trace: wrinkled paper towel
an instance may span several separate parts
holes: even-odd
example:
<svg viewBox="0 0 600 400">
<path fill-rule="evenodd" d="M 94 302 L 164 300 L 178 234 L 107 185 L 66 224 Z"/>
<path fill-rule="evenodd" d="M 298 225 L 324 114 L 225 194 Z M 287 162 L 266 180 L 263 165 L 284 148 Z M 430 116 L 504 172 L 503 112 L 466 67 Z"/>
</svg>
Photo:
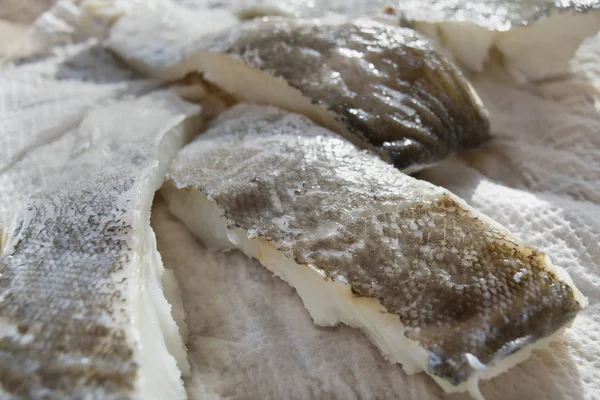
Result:
<svg viewBox="0 0 600 400">
<path fill-rule="evenodd" d="M 481 150 L 445 161 L 442 165 L 421 173 L 419 177 L 447 188 L 551 256 L 552 260 L 569 272 L 590 303 L 571 328 L 547 350 L 535 352 L 529 360 L 494 379 L 482 383 L 482 391 L 487 400 L 552 399 L 600 399 L 600 162 L 600 35 L 584 43 L 573 62 L 573 77 L 518 87 L 497 67 L 471 79 L 490 112 L 494 140 Z M 445 399 L 467 399 L 467 394 L 446 395 L 424 373 L 407 376 L 399 365 L 389 364 L 361 332 L 348 327 L 322 328 L 314 325 L 295 291 L 257 263 L 238 252 L 216 253 L 208 250 L 170 214 L 159 197 L 154 204 L 152 221 L 165 267 L 173 269 L 180 283 L 189 331 L 188 347 L 193 376 L 185 379 L 190 399 Z M 58 160 L 68 158 L 77 139 L 55 133 L 43 125 L 68 126 L 97 101 L 146 90 L 154 84 L 130 72 L 103 53 L 75 43 L 54 51 L 51 57 L 64 57 L 63 69 L 44 59 L 26 67 L 31 70 L 25 75 L 14 69 L 0 68 L 0 116 L 13 124 L 8 133 L 29 130 L 29 139 L 2 138 L 4 161 L 0 182 L 0 226 L 12 207 L 62 164 L 43 155 L 55 151 Z M 9 37 L 21 38 L 29 51 L 41 48 L 28 39 L 20 19 L 16 25 L 1 20 L 0 60 L 7 50 L 19 55 Z M 55 84 L 60 95 L 48 95 L 41 101 L 42 115 L 34 125 L 20 119 L 19 106 L 33 105 L 32 95 L 49 84 Z M 71 107 L 71 111 L 58 116 L 52 111 Z M 62 74 L 60 84 L 45 82 Z M 99 58 L 92 62 L 83 59 L 91 55 Z M 108 70 L 111 79 L 99 79 Z M 18 80 L 18 76 L 31 76 L 31 80 Z M 31 177 L 28 182 L 18 182 L 24 176 Z M 64 25 L 60 35 L 70 34 Z M 53 164 L 47 171 L 42 163 Z"/>
</svg>

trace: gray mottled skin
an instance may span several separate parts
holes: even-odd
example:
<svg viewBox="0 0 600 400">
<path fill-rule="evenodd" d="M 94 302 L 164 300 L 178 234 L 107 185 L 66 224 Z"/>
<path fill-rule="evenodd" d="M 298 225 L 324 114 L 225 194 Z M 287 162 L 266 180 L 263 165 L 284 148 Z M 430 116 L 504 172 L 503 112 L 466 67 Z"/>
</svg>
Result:
<svg viewBox="0 0 600 400">
<path fill-rule="evenodd" d="M 33 62 L 22 62 L 16 65 L 5 65 L 0 70 L 0 187 L 0 230 L 6 226 L 27 195 L 42 187 L 70 158 L 70 146 L 78 140 L 72 132 L 90 109 L 113 99 L 137 95 L 156 87 L 158 83 L 145 79 L 128 69 L 109 52 L 91 41 L 54 49 L 51 56 L 38 59 Z"/>
<path fill-rule="evenodd" d="M 435 23 L 442 22 L 469 22 L 491 30 L 505 31 L 515 28 L 532 24 L 539 20 L 553 15 L 570 12 L 586 12 L 600 9 L 600 0 L 572 0 L 568 1 L 554 0 L 520 0 L 516 1 L 498 0 L 409 0 L 400 2 L 397 8 L 402 20 L 408 24 L 413 21 L 419 21 Z"/>
<path fill-rule="evenodd" d="M 226 8 L 235 12 L 242 18 L 248 18 L 256 16 L 278 15 L 302 18 L 319 18 L 325 16 L 330 13 L 335 13 L 352 18 L 384 12 L 388 8 L 397 6 L 398 0 L 176 0 L 181 4 L 195 8 L 204 9 Z"/>
<path fill-rule="evenodd" d="M 271 0 L 267 1 L 251 0 L 177 0 L 183 4 L 198 8 L 226 8 L 234 11 L 241 15 L 262 16 L 274 15 L 291 16 L 299 18 L 319 18 L 333 12 L 350 18 L 354 18 L 384 13 L 398 15 L 403 24 L 409 24 L 414 21 L 433 22 L 470 22 L 492 30 L 506 31 L 516 27 L 525 26 L 552 15 L 570 12 L 586 12 L 600 9 L 600 1 L 596 0 L 475 0 L 389 0 L 356 0 L 352 1 L 332 0 Z"/>
<path fill-rule="evenodd" d="M 424 37 L 409 29 L 390 26 L 372 21 L 359 21 L 338 25 L 317 24 L 287 20 L 273 20 L 246 23 L 222 36 L 208 42 L 206 50 L 224 52 L 239 58 L 251 66 L 286 80 L 290 86 L 298 89 L 313 102 L 333 112 L 349 131 L 373 144 L 397 167 L 403 170 L 434 163 L 458 151 L 474 148 L 489 139 L 489 124 L 486 112 L 469 84 L 458 69 L 434 50 Z"/>
<path fill-rule="evenodd" d="M 32 399 L 96 398 L 125 399 L 133 393 L 139 366 L 134 354 L 135 340 L 132 336 L 131 294 L 135 284 L 133 270 L 139 257 L 136 251 L 140 225 L 149 227 L 148 215 L 140 215 L 140 210 L 150 203 L 157 185 L 161 183 L 166 161 L 184 141 L 184 126 L 179 125 L 196 108 L 184 104 L 172 95 L 158 92 L 133 101 L 123 101 L 99 107 L 87 115 L 78 127 L 77 134 L 84 148 L 47 187 L 28 199 L 14 218 L 0 260 L 0 324 L 5 330 L 0 336 L 0 383 L 6 395 Z"/>
<path fill-rule="evenodd" d="M 312 264 L 332 278 L 344 277 L 356 295 L 376 298 L 389 312 L 397 315 L 405 326 L 404 334 L 429 350 L 429 372 L 456 384 L 465 381 L 473 371 L 465 357 L 466 352 L 473 354 L 484 364 L 495 362 L 523 346 L 553 333 L 570 322 L 581 308 L 571 287 L 547 269 L 544 255 L 512 236 L 502 227 L 491 225 L 445 190 L 403 174 L 373 155 L 359 149 L 303 117 L 276 109 L 243 104 L 234 107 L 218 117 L 206 132 L 182 150 L 169 168 L 169 177 L 178 188 L 197 189 L 215 202 L 229 222 L 230 228 L 239 227 L 249 231 L 251 236 L 264 238 L 300 264 Z"/>
</svg>

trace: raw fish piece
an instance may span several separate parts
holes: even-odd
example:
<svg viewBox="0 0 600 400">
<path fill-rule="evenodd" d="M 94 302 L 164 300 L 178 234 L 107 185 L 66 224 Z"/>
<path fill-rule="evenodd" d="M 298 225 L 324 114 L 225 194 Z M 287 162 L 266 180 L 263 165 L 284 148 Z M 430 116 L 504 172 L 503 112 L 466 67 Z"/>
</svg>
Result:
<svg viewBox="0 0 600 400">
<path fill-rule="evenodd" d="M 380 1 L 296 0 L 292 1 L 274 0 L 228 0 L 224 1 L 180 0 L 175 4 L 172 0 L 163 0 L 152 3 L 154 11 L 159 4 L 168 9 L 177 8 L 186 9 L 185 14 L 193 16 L 195 9 L 197 17 L 210 22 L 196 24 L 195 30 L 215 27 L 218 15 L 226 13 L 239 19 L 246 19 L 268 16 L 285 16 L 289 18 L 322 18 L 340 21 L 346 21 L 354 18 L 367 17 L 392 25 L 403 25 L 419 30 L 436 39 L 453 53 L 455 59 L 468 69 L 478 72 L 482 70 L 491 50 L 496 48 L 502 56 L 502 61 L 514 78 L 520 81 L 538 80 L 560 76 L 569 72 L 569 62 L 584 39 L 597 33 L 600 28 L 600 0 L 575 0 L 571 1 L 543 0 L 510 1 L 506 0 L 436 0 Z"/>
<path fill-rule="evenodd" d="M 314 121 L 344 136 L 356 144 L 375 151 L 401 170 L 412 172 L 439 161 L 456 152 L 477 147 L 489 138 L 489 125 L 486 112 L 477 95 L 460 71 L 434 49 L 427 39 L 412 30 L 366 20 L 343 23 L 281 19 L 251 21 L 227 28 L 217 22 L 200 27 L 186 22 L 192 16 L 178 17 L 179 12 L 172 12 L 166 23 L 163 13 L 141 5 L 122 15 L 110 28 L 105 45 L 124 59 L 144 72 L 165 80 L 177 81 L 192 73 L 197 73 L 240 100 L 273 105 L 308 116 Z"/>
<path fill-rule="evenodd" d="M 281 16 L 301 18 L 320 18 L 330 15 L 336 15 L 351 18 L 363 17 L 368 15 L 379 16 L 391 11 L 397 4 L 398 0 L 224 0 L 175 0 L 180 4 L 201 10 L 222 8 L 233 11 L 240 19 L 249 19 L 253 17 L 272 16 Z"/>
<path fill-rule="evenodd" d="M 390 361 L 401 363 L 408 374 L 424 370 L 447 392 L 468 390 L 477 397 L 479 378 L 489 379 L 528 357 L 533 349 L 544 347 L 569 324 L 587 302 L 564 270 L 551 264 L 548 258 L 444 189 L 410 177 L 301 116 L 270 107 L 238 104 L 216 118 L 206 131 L 180 152 L 169 168 L 169 181 L 161 192 L 172 212 L 212 249 L 239 249 L 257 260 L 296 289 L 317 325 L 330 326 L 341 322 L 361 329 Z"/>
<path fill-rule="evenodd" d="M 199 127 L 198 107 L 183 102 L 170 92 L 153 92 L 137 99 L 122 100 L 97 105 L 64 134 L 76 136 L 82 146 L 43 188 L 24 202 L 8 229 L 0 260 L 0 386 L 3 398 L 45 399 L 49 398 L 182 399 L 186 397 L 180 374 L 189 371 L 182 336 L 185 332 L 181 320 L 179 329 L 173 317 L 181 318 L 181 311 L 173 308 L 169 303 L 177 305 L 177 286 L 171 273 L 164 270 L 149 221 L 153 193 L 162 184 L 169 160 Z"/>
<path fill-rule="evenodd" d="M 522 81 L 550 78 L 565 74 L 569 71 L 569 62 L 584 39 L 594 35 L 600 30 L 600 0 L 521 0 L 517 1 L 497 0 L 425 0 L 408 0 L 399 2 L 397 9 L 403 23 L 437 38 L 452 51 L 458 61 L 473 71 L 481 71 L 491 48 L 496 48 L 502 55 L 504 64 L 516 79 Z"/>
<path fill-rule="evenodd" d="M 116 56 L 90 41 L 55 49 L 52 56 L 40 59 L 35 62 L 4 66 L 0 71 L 0 164 L 0 232 L 7 225 L 27 196 L 45 186 L 80 150 L 85 149 L 85 142 L 77 137 L 77 127 L 93 107 L 128 96 L 132 98 L 155 88 L 160 82 L 147 79 L 116 60 Z"/>
</svg>

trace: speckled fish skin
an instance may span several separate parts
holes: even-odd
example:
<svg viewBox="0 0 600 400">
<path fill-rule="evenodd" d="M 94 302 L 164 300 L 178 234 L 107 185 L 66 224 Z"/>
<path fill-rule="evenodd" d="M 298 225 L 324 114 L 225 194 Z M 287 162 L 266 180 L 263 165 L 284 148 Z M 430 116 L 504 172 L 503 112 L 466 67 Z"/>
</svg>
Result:
<svg viewBox="0 0 600 400">
<path fill-rule="evenodd" d="M 76 147 L 77 139 L 73 132 L 89 110 L 108 101 L 126 96 L 135 96 L 155 88 L 159 84 L 143 77 L 116 60 L 115 56 L 97 44 L 88 42 L 54 49 L 51 56 L 38 59 L 34 62 L 3 66 L 0 70 L 0 123 L 0 232 L 8 224 L 27 195 L 39 189 L 67 163 L 71 155 L 71 149 Z"/>
<path fill-rule="evenodd" d="M 181 151 L 170 167 L 168 176 L 177 188 L 196 189 L 215 203 L 227 219 L 230 229 L 241 228 L 254 237 L 266 240 L 297 263 L 317 267 L 332 279 L 346 281 L 355 295 L 377 299 L 390 313 L 396 314 L 404 326 L 404 334 L 427 350 L 430 358 L 425 371 L 455 385 L 465 382 L 475 371 L 465 356 L 471 354 L 488 366 L 510 355 L 524 346 L 551 335 L 569 324 L 586 301 L 572 284 L 562 280 L 551 269 L 543 254 L 514 237 L 504 228 L 478 213 L 446 190 L 403 174 L 372 154 L 363 151 L 303 117 L 270 107 L 240 104 L 220 115 L 203 134 Z"/>
<path fill-rule="evenodd" d="M 78 125 L 77 134 L 87 145 L 50 184 L 27 200 L 13 219 L 0 260 L 0 385 L 2 396 L 33 399 L 93 398 L 114 399 L 139 398 L 138 380 L 141 366 L 136 350 L 139 339 L 134 332 L 133 292 L 140 283 L 136 268 L 148 268 L 148 254 L 143 254 L 139 238 L 140 230 L 149 229 L 149 210 L 154 192 L 162 182 L 168 161 L 190 136 L 192 125 L 196 124 L 197 107 L 184 103 L 174 95 L 166 92 L 156 92 L 134 100 L 125 100 L 97 107 Z M 172 398 L 184 398 L 183 385 L 180 393 Z M 174 360 L 162 360 L 167 364 Z"/>
<path fill-rule="evenodd" d="M 459 70 L 433 49 L 427 39 L 410 29 L 389 26 L 373 21 L 363 20 L 337 25 L 333 25 L 287 20 L 249 22 L 223 36 L 207 41 L 206 51 L 224 52 L 240 59 L 249 65 L 286 81 L 313 102 L 329 110 L 351 133 L 364 139 L 374 146 L 400 170 L 412 171 L 439 161 L 456 152 L 474 148 L 489 140 L 489 125 L 487 113 L 475 92 Z"/>
<path fill-rule="evenodd" d="M 435 22 L 462 21 L 472 22 L 489 29 L 502 31 L 531 24 L 543 18 L 566 12 L 586 12 L 600 8 L 600 0 L 519 0 L 515 1 L 499 0 L 423 0 L 389 1 L 381 0 L 371 1 L 367 0 L 347 1 L 330 0 L 258 1 L 229 0 L 225 1 L 177 0 L 177 2 L 191 7 L 203 9 L 225 8 L 243 15 L 253 10 L 257 16 L 279 15 L 300 18 L 321 18 L 329 13 L 335 13 L 351 18 L 377 15 L 381 13 L 398 14 L 403 23 L 409 23 L 413 20 Z"/>
<path fill-rule="evenodd" d="M 352 18 L 381 13 L 385 12 L 387 8 L 392 8 L 398 5 L 396 0 L 293 0 L 284 1 L 280 0 L 228 0 L 224 1 L 218 0 L 177 0 L 178 3 L 191 7 L 201 9 L 206 9 L 225 8 L 236 12 L 240 17 L 245 18 L 256 16 L 276 15 L 303 18 L 321 18 L 327 14 L 334 13 Z"/>
<path fill-rule="evenodd" d="M 409 0 L 398 3 L 398 7 L 402 20 L 406 23 L 413 21 L 436 22 L 470 22 L 491 30 L 504 31 L 532 24 L 539 20 L 553 15 L 571 12 L 583 13 L 600 9 L 600 0 L 572 0 L 568 1 L 552 0 L 521 0 L 517 1 L 495 0 L 471 0 L 467 1 L 457 0 Z"/>
</svg>

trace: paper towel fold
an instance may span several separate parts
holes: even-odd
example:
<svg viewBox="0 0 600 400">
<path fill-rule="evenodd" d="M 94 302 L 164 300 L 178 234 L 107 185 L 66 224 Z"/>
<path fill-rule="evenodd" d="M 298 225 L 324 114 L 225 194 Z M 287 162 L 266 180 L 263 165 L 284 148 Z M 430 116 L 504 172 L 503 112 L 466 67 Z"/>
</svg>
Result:
<svg viewBox="0 0 600 400">
<path fill-rule="evenodd" d="M 582 45 L 573 66 L 576 75 L 561 79 L 517 88 L 498 68 L 491 68 L 473 80 L 491 114 L 494 141 L 484 149 L 454 159 L 421 174 L 423 178 L 450 189 L 477 208 L 550 255 L 555 263 L 566 268 L 577 285 L 590 300 L 590 304 L 563 338 L 548 350 L 534 353 L 531 359 L 493 380 L 482 383 L 482 391 L 488 400 L 512 399 L 600 399 L 600 237 L 600 35 Z M 359 331 L 343 326 L 330 329 L 315 327 L 293 290 L 262 267 L 237 252 L 226 254 L 209 252 L 174 218 L 158 199 L 154 207 L 153 222 L 164 263 L 175 271 L 182 288 L 190 331 L 188 345 L 192 376 L 187 383 L 190 398 L 273 399 L 291 398 L 298 399 L 465 399 L 465 395 L 446 396 L 424 373 L 408 377 L 398 365 L 389 364 Z M 21 175 L 3 173 L 0 191 L 16 190 Z M 25 152 L 21 161 L 41 173 L 40 166 L 33 152 Z M 8 83 L 12 73 L 4 68 L 0 75 L 6 81 L 1 90 L 16 90 Z M 34 91 L 43 81 L 24 82 L 26 90 Z M 0 114 L 6 115 L 12 105 L 8 100 L 1 104 Z M 37 150 L 50 146 L 61 146 L 61 142 L 40 144 Z M 17 25 L 12 34 L 23 35 L 23 28 Z M 11 123 L 20 124 L 16 116 Z M 17 198 L 9 196 L 14 205 Z"/>
</svg>

